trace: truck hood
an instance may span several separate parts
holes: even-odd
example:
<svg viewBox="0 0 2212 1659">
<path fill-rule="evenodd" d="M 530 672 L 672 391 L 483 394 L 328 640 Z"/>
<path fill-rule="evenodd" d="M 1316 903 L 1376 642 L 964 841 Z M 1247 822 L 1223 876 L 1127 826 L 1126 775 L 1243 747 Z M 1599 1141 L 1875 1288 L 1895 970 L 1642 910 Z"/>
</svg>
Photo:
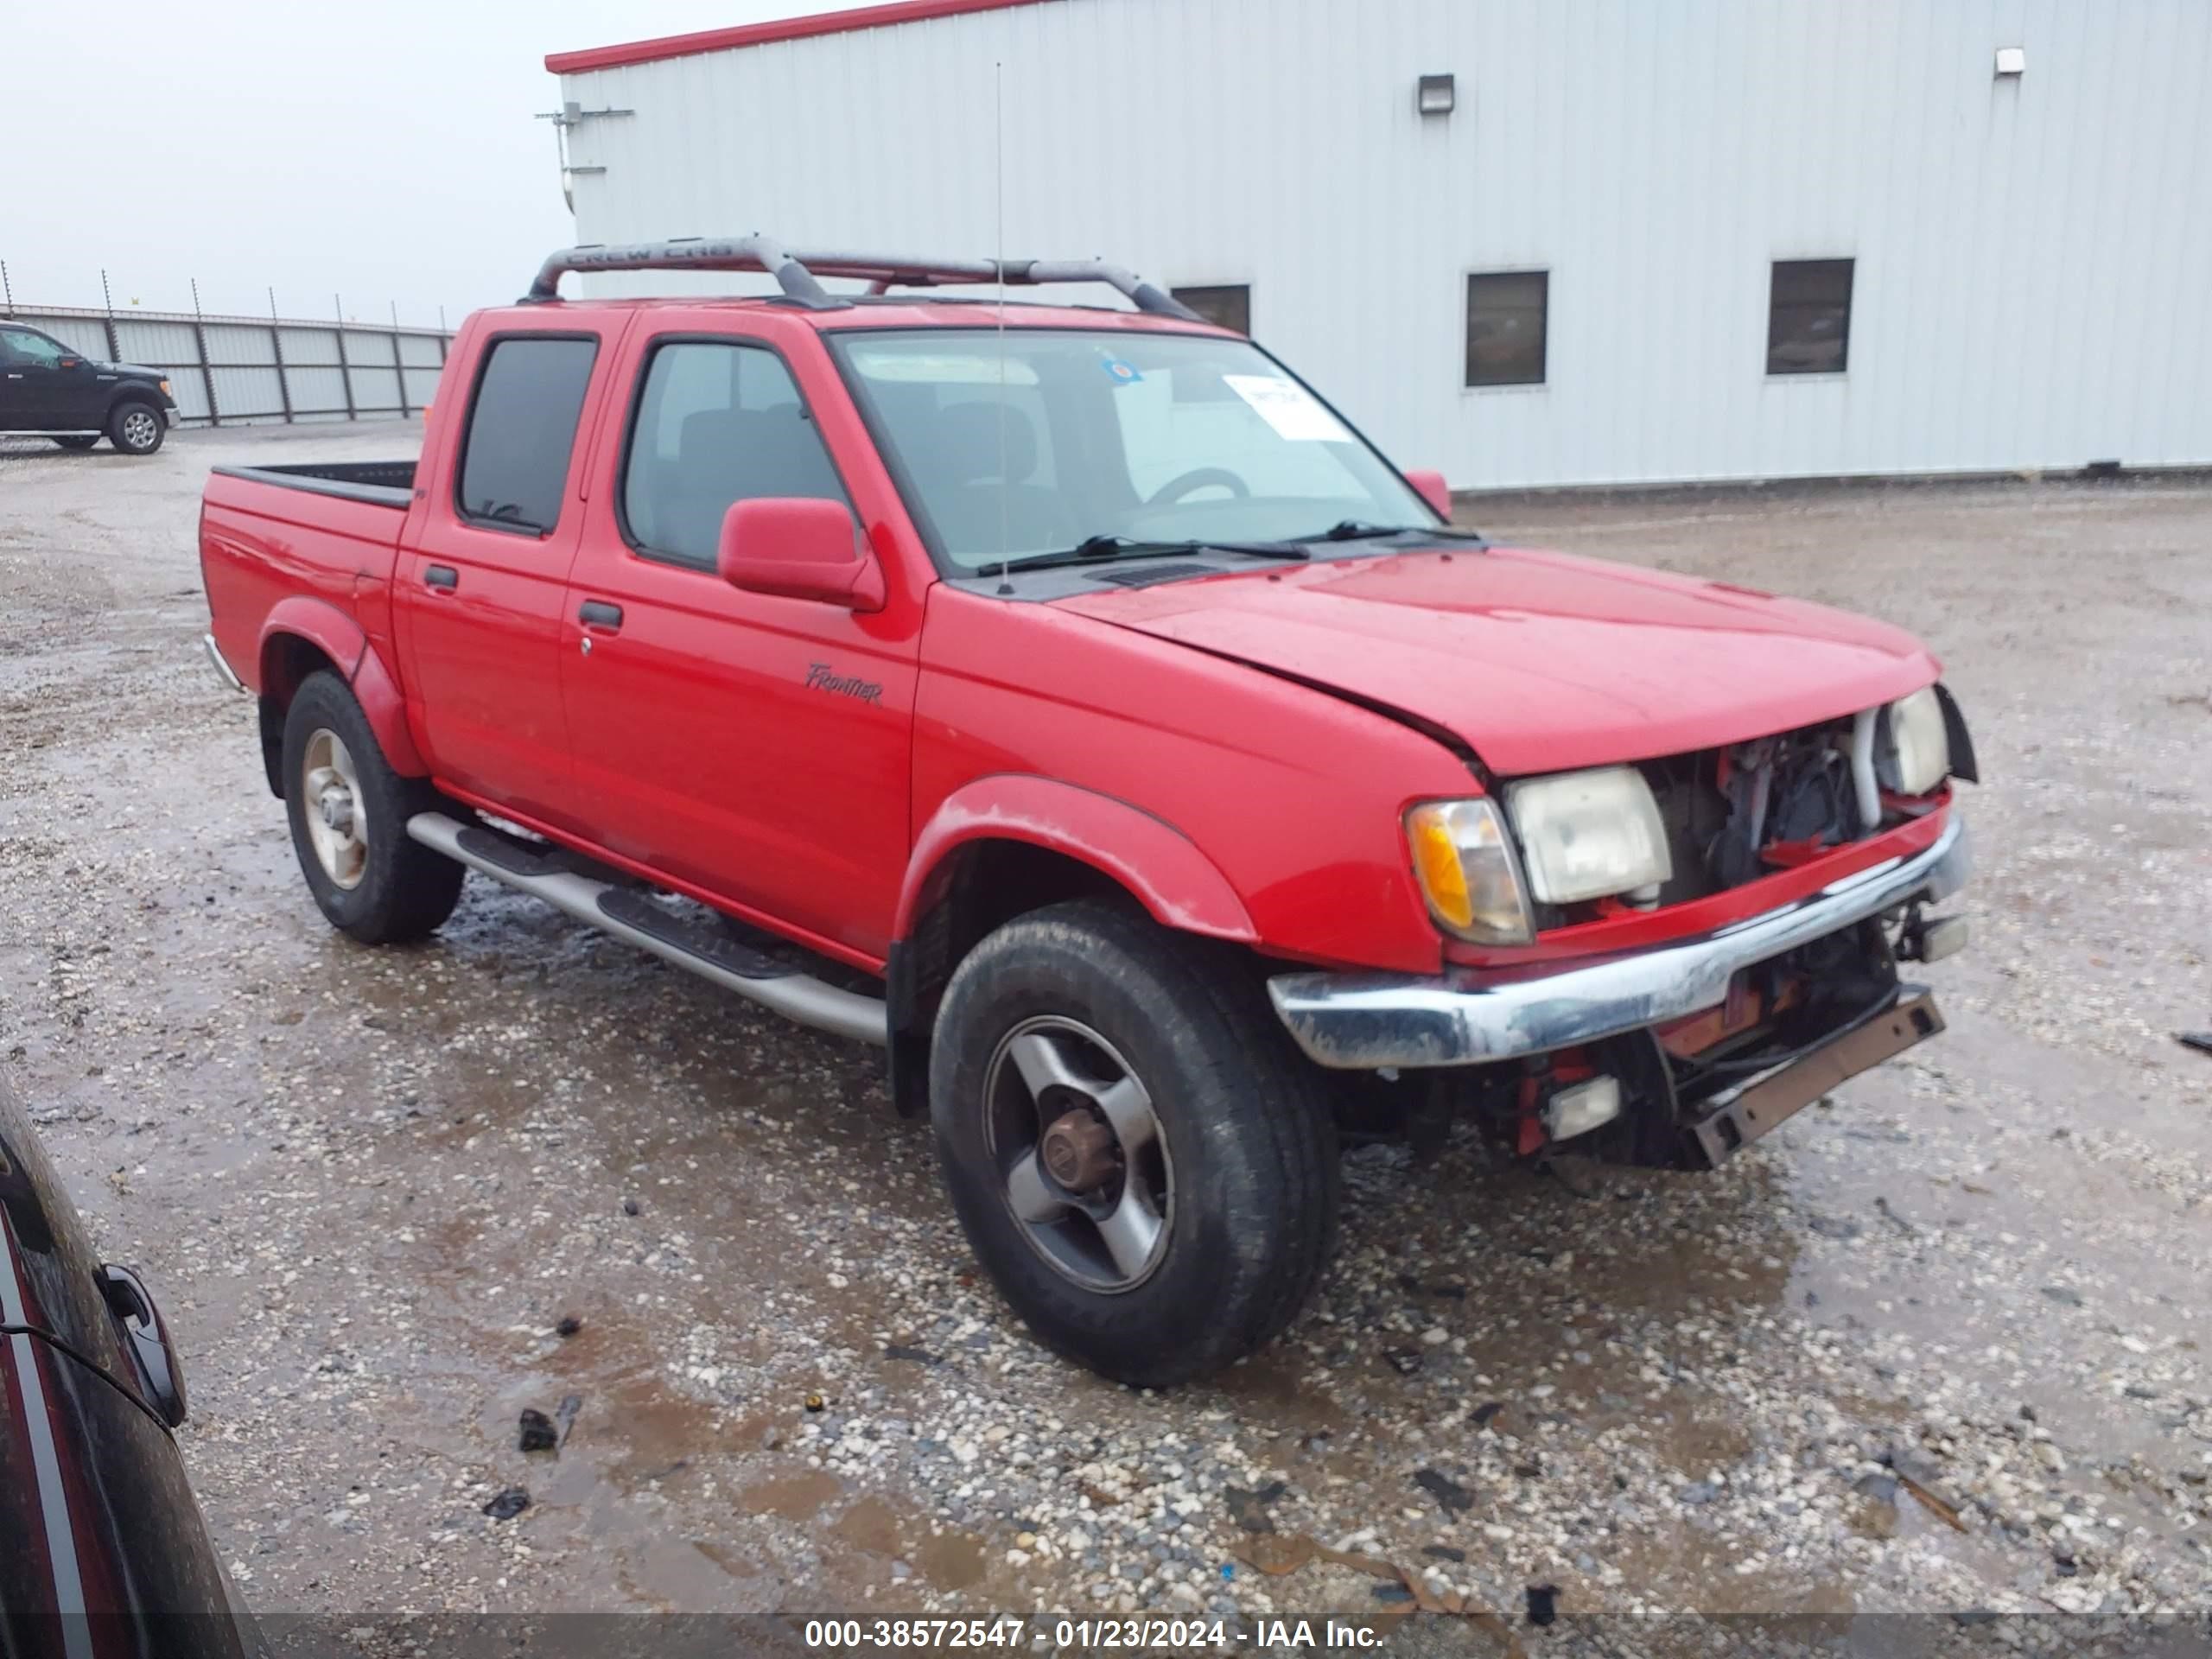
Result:
<svg viewBox="0 0 2212 1659">
<path fill-rule="evenodd" d="M 1729 584 L 1544 551 L 1463 547 L 1267 568 L 1063 601 L 1062 607 L 1399 711 L 1459 736 L 1497 774 L 1512 776 L 1638 760 L 1725 745 L 1836 717 L 1904 696 L 1936 680 L 1939 665 L 1913 637 L 1883 623 Z"/>
</svg>

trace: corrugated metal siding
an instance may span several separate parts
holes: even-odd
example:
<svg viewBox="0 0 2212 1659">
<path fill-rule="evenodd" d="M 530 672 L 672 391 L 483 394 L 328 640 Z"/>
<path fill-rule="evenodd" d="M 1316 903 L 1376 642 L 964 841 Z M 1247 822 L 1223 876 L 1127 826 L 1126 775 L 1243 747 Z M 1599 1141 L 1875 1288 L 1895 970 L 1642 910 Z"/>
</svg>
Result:
<svg viewBox="0 0 2212 1659">
<path fill-rule="evenodd" d="M 345 416 L 347 409 L 345 384 L 337 367 L 287 367 L 296 417 L 310 414 Z M 286 347 L 289 365 L 290 347 Z M 334 340 L 328 344 L 334 348 Z"/>
<path fill-rule="evenodd" d="M 153 367 L 164 367 L 198 362 L 200 353 L 193 327 L 189 322 L 160 321 L 127 315 L 116 318 L 114 327 L 120 361 Z"/>
<path fill-rule="evenodd" d="M 364 412 L 397 412 L 400 406 L 397 372 L 391 368 L 354 366 L 350 372 L 357 405 Z"/>
<path fill-rule="evenodd" d="M 218 367 L 213 371 L 216 401 L 226 422 L 281 417 L 283 391 L 275 368 Z M 187 378 L 197 384 L 199 377 L 196 372 Z"/>
<path fill-rule="evenodd" d="M 336 332 L 330 327 L 285 327 L 278 330 L 278 339 L 286 365 L 334 367 L 338 364 Z"/>
<path fill-rule="evenodd" d="M 207 421 L 210 414 L 205 383 L 198 372 L 188 375 L 171 376 L 172 395 L 181 420 L 188 423 L 200 423 Z M 146 366 L 162 366 L 157 364 Z"/>
<path fill-rule="evenodd" d="M 986 255 L 994 246 L 993 62 L 1004 62 L 1007 252 L 1109 256 L 1168 284 L 1250 282 L 1254 330 L 1408 465 L 1438 464 L 1460 487 L 2072 467 L 2108 456 L 2142 465 L 2212 462 L 2212 327 L 2203 295 L 2212 264 L 2212 128 L 2200 101 L 2212 64 L 2212 6 L 2190 0 L 2090 8 L 2069 0 L 1060 0 L 1055 3 L 567 76 L 563 97 L 637 111 L 573 133 L 575 191 L 580 241 L 769 230 L 791 243 Z M 1848 372 L 1836 377 L 1764 374 L 1770 260 L 1826 255 L 1856 260 Z M 1465 274 L 1526 267 L 1551 270 L 1548 385 L 1535 388 L 1464 389 Z M 1424 121 L 1413 109 L 1418 75 L 1455 73 L 1458 111 Z M 2024 79 L 1993 79 L 1996 48 L 2026 48 Z M 598 291 L 666 287 L 659 279 L 602 277 Z"/>
<path fill-rule="evenodd" d="M 272 330 L 266 325 L 210 324 L 205 327 L 208 354 L 215 365 L 234 366 L 271 365 L 276 361 Z"/>
</svg>

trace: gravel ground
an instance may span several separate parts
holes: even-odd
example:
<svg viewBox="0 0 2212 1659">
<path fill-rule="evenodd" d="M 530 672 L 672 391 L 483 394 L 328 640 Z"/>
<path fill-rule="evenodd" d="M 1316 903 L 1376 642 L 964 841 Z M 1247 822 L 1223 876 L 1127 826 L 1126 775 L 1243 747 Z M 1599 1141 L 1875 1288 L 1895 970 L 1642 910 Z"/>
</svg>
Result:
<svg viewBox="0 0 2212 1659">
<path fill-rule="evenodd" d="M 200 658 L 194 496 L 212 462 L 406 454 L 418 431 L 387 427 L 181 435 L 146 462 L 0 442 L 0 1049 L 110 1255 L 143 1263 L 183 1344 L 195 1411 L 181 1440 L 214 1535 L 256 1607 L 313 1614 L 626 1610 L 1212 1615 L 1395 1616 L 1373 1575 L 1309 1549 L 1382 1560 L 1510 1618 L 1532 1651 L 1593 1636 L 1609 1616 L 2010 1611 L 2200 1619 L 2212 1590 L 2212 1379 L 2201 1344 L 2212 1230 L 2212 1063 L 2169 1034 L 2212 1025 L 2212 492 L 2190 485 L 1929 488 L 1490 505 L 1472 515 L 1491 532 L 1791 592 L 1886 615 L 1932 640 L 1973 722 L 1987 784 L 1968 796 L 1980 862 L 1971 951 L 1932 972 L 1951 1031 L 1846 1089 L 1713 1177 L 1594 1170 L 1546 1179 L 1459 1141 L 1425 1168 L 1390 1148 L 1351 1155 L 1341 1258 L 1289 1338 L 1215 1385 L 1154 1398 L 1109 1386 L 1041 1352 L 976 1277 L 936 1184 L 926 1132 L 890 1116 L 874 1053 L 804 1033 L 480 880 L 429 946 L 367 951 L 328 931 L 309 904 L 258 765 L 249 704 L 221 690 Z M 1415 1611 L 1394 1643 L 1404 1651 L 1499 1651 L 1496 1628 Z M 558 1454 L 517 1450 L 517 1413 L 581 1401 Z M 1549 1585 L 1562 1623 L 1529 1627 L 1526 1588 Z M 482 1512 L 509 1485 L 533 1499 L 514 1520 Z"/>
</svg>

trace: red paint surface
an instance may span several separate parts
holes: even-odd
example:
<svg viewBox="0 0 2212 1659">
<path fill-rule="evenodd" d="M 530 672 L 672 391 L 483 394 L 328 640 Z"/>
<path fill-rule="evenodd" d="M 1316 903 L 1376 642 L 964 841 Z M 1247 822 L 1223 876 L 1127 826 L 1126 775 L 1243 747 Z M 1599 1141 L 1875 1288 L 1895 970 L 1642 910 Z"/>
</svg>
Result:
<svg viewBox="0 0 2212 1659">
<path fill-rule="evenodd" d="M 718 547 L 717 574 L 728 584 L 750 592 L 838 604 L 850 610 L 873 612 L 881 609 L 886 594 L 880 563 L 860 545 L 855 519 L 842 503 L 808 499 L 755 499 L 735 503 L 725 517 Z"/>
<path fill-rule="evenodd" d="M 473 317 L 456 342 L 406 513 L 224 477 L 208 486 L 202 556 L 217 639 L 257 686 L 262 633 L 291 618 L 376 669 L 355 678 L 396 760 L 410 753 L 459 796 L 855 964 L 879 969 L 893 941 L 909 935 L 959 849 L 994 838 L 1050 847 L 1109 874 L 1164 923 L 1313 963 L 1495 976 L 1549 960 L 1647 946 L 1727 924 L 1935 839 L 1948 806 L 1726 893 L 1649 912 L 1624 909 L 1509 950 L 1446 944 L 1426 914 L 1409 869 L 1400 821 L 1412 802 L 1480 791 L 1455 742 L 1505 777 L 1699 749 L 1845 715 L 1928 684 L 1937 666 L 1916 640 L 1884 625 L 1732 587 L 1552 554 L 1460 548 L 1246 571 L 1043 605 L 943 584 L 819 335 L 824 327 L 972 327 L 974 310 L 923 299 L 823 314 L 746 298 L 592 302 L 507 308 Z M 614 510 L 631 395 L 654 342 L 667 334 L 723 336 L 779 352 L 831 454 L 862 532 L 869 608 L 735 587 L 714 572 L 641 556 L 626 543 Z M 598 334 L 602 342 L 556 531 L 543 538 L 470 527 L 453 510 L 454 453 L 479 358 L 493 334 L 538 329 Z M 1201 326 L 1125 313 L 1022 308 L 1007 326 L 1191 332 Z M 577 610 L 592 599 L 622 607 L 620 629 L 585 628 Z M 460 573 L 451 594 L 423 584 L 432 562 Z"/>
<path fill-rule="evenodd" d="M 550 54 L 544 60 L 546 70 L 556 74 L 569 74 L 683 56 L 1045 3 L 1041 0 L 899 0 L 901 2 Z"/>
<path fill-rule="evenodd" d="M 898 937 L 907 935 L 935 895 L 935 878 L 957 850 L 982 840 L 1013 840 L 1058 851 L 1099 868 L 1137 897 L 1158 921 L 1178 929 L 1241 942 L 1256 942 L 1258 936 L 1234 888 L 1194 843 L 1171 825 L 1122 801 L 1041 776 L 1010 772 L 975 779 L 941 801 L 916 840 L 896 919 Z"/>
<path fill-rule="evenodd" d="M 1084 596 L 1068 609 L 1369 697 L 1459 734 L 1497 773 L 1511 777 L 1683 753 L 1815 723 L 1907 695 L 1936 678 L 1936 664 L 1912 637 L 1885 625 L 1817 607 L 1655 571 L 1556 554 L 1502 550 L 1408 554 Z"/>
<path fill-rule="evenodd" d="M 584 832 L 630 862 L 668 872 L 713 899 L 880 961 L 886 951 L 908 852 L 911 737 L 925 589 L 935 574 L 810 323 L 779 307 L 649 307 L 612 359 L 613 407 L 588 466 L 589 500 L 556 646 L 577 801 L 589 803 Z M 639 556 L 624 540 L 614 511 L 630 391 L 661 337 L 708 334 L 780 350 L 830 452 L 867 536 L 883 601 L 874 611 L 735 588 L 714 572 Z M 623 626 L 584 656 L 577 607 L 591 598 L 622 607 Z M 807 683 L 814 666 L 880 689 L 872 700 L 836 694 Z"/>
<path fill-rule="evenodd" d="M 578 830 L 588 830 L 588 815 L 579 810 L 558 680 L 565 622 L 575 615 L 568 576 L 584 530 L 583 477 L 601 404 L 625 402 L 618 384 L 617 348 L 630 320 L 617 311 L 518 308 L 470 319 L 450 351 L 444 409 L 427 432 L 393 582 L 393 611 L 410 721 L 435 774 L 510 809 Z M 474 399 L 478 366 L 493 338 L 538 332 L 598 336 L 591 385 L 571 454 L 559 518 L 549 534 L 521 533 L 465 521 L 455 512 L 458 440 Z M 424 577 L 433 564 L 457 573 L 451 589 L 429 587 Z"/>
</svg>

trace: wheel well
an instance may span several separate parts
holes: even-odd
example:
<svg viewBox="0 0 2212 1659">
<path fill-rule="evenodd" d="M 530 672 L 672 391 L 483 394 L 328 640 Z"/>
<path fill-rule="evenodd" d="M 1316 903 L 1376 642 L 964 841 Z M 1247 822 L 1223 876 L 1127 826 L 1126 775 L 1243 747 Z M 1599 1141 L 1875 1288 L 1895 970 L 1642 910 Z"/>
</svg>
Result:
<svg viewBox="0 0 2212 1659">
<path fill-rule="evenodd" d="M 281 633 L 271 636 L 264 645 L 260 666 L 260 692 L 257 702 L 260 741 L 267 781 L 272 795 L 283 796 L 282 772 L 283 737 L 286 713 L 301 683 L 312 673 L 327 671 L 345 677 L 338 664 L 321 649 L 299 635 Z"/>
<path fill-rule="evenodd" d="M 984 838 L 955 848 L 930 879 L 931 896 L 919 913 L 909 938 L 894 944 L 887 976 L 891 1043 L 892 1094 L 901 1115 L 915 1115 L 925 1108 L 928 1044 L 939 1001 L 956 966 L 985 936 L 1020 915 L 1062 901 L 1083 897 L 1105 897 L 1138 902 L 1116 880 L 1091 864 L 1055 850 L 1022 841 Z"/>
</svg>

